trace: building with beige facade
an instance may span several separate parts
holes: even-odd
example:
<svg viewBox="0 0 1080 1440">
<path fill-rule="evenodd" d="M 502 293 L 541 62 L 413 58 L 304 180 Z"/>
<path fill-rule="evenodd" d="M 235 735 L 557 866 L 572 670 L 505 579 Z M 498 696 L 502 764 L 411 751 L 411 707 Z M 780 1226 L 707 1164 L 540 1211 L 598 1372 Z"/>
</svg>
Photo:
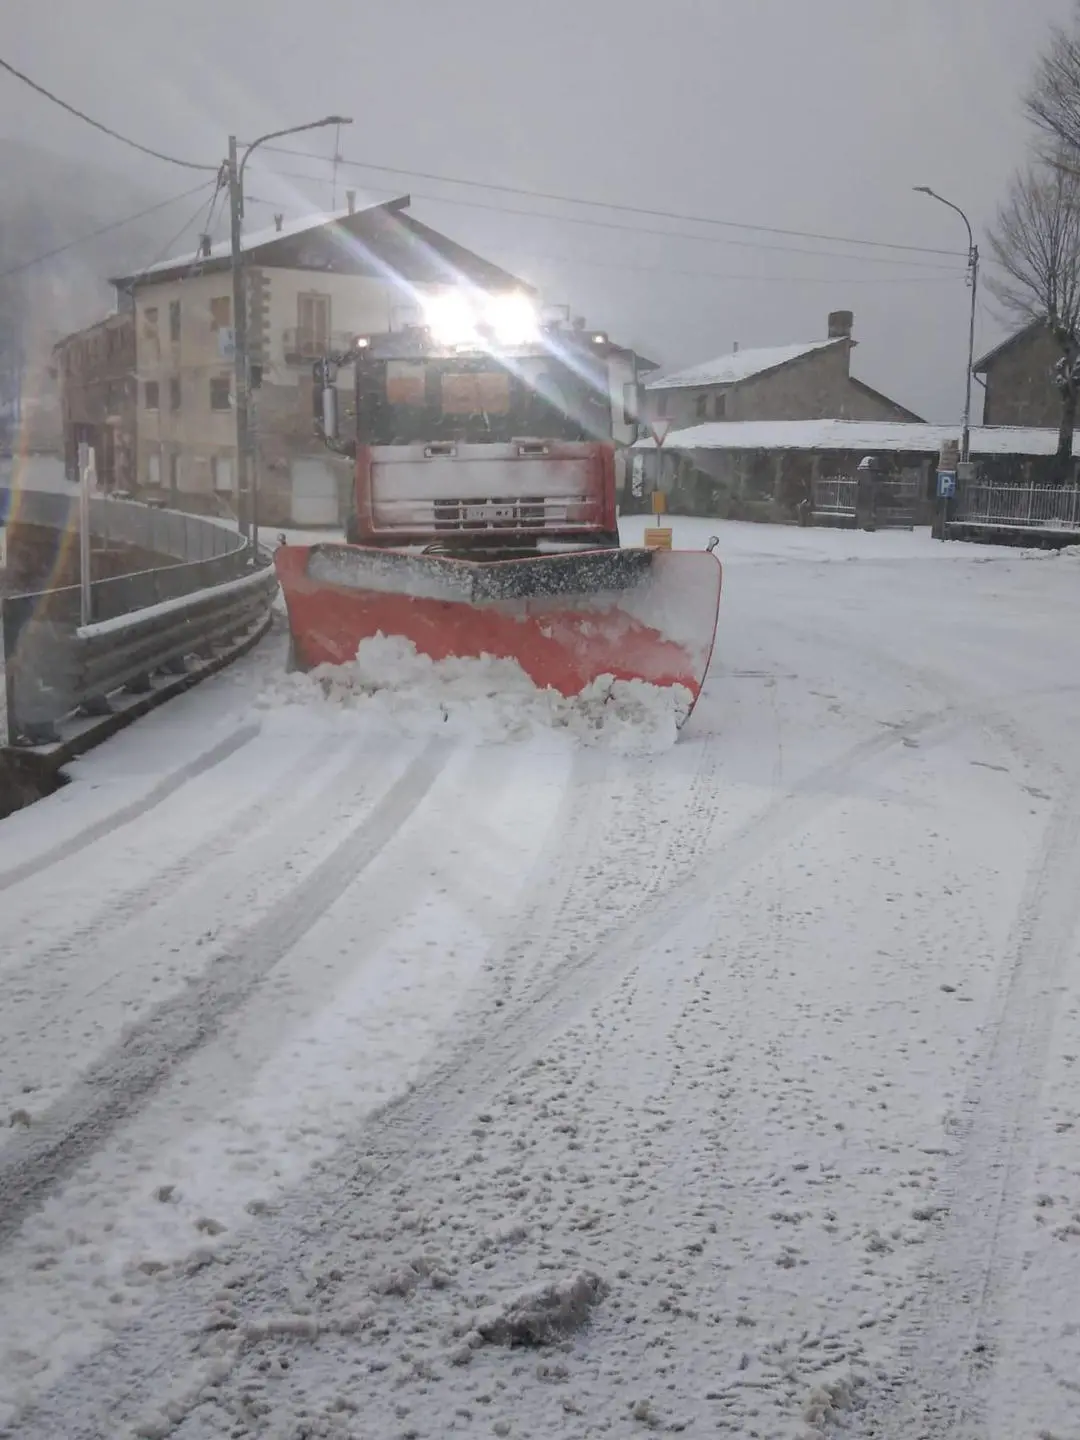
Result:
<svg viewBox="0 0 1080 1440">
<path fill-rule="evenodd" d="M 252 384 L 252 429 L 260 522 L 267 524 L 337 525 L 349 483 L 349 466 L 329 453 L 313 431 L 312 361 L 329 351 L 346 347 L 355 335 L 387 331 L 417 319 L 425 297 L 463 281 L 489 290 L 528 289 L 517 278 L 408 215 L 408 196 L 384 204 L 286 224 L 245 237 L 243 246 Z M 233 515 L 237 508 L 230 245 L 203 243 L 194 255 L 114 280 L 121 312 L 134 315 L 137 403 L 134 417 L 137 490 L 183 509 Z M 351 375 L 343 370 L 338 384 L 351 386 Z"/>
</svg>

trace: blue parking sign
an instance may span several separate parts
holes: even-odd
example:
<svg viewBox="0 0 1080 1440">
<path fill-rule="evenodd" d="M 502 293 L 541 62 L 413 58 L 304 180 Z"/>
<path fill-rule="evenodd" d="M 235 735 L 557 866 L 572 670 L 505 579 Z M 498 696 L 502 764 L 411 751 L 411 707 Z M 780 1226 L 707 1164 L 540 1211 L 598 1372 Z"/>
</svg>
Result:
<svg viewBox="0 0 1080 1440">
<path fill-rule="evenodd" d="M 957 476 L 955 471 L 939 471 L 937 475 L 937 494 L 939 498 L 951 498 L 955 497 Z"/>
</svg>

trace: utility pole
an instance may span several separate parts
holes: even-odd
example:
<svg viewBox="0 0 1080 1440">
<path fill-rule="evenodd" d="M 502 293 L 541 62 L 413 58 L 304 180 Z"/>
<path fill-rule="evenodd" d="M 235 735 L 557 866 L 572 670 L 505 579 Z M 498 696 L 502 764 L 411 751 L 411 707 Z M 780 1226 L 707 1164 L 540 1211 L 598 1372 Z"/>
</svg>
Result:
<svg viewBox="0 0 1080 1440">
<path fill-rule="evenodd" d="M 236 136 L 230 134 L 227 165 L 230 203 L 231 262 L 233 297 L 234 367 L 234 400 L 236 424 L 238 514 L 241 532 L 248 540 L 254 554 L 257 549 L 257 530 L 258 526 L 255 463 L 255 447 L 251 444 L 250 409 L 250 369 L 248 343 L 246 280 L 242 252 L 243 188 L 245 166 L 256 148 L 270 140 L 325 127 L 352 124 L 352 119 L 332 114 L 317 121 L 267 133 L 250 142 L 238 162 Z"/>
<path fill-rule="evenodd" d="M 229 135 L 228 172 L 230 211 L 234 385 L 234 400 L 236 435 L 236 483 L 239 527 L 242 534 L 252 543 L 248 460 L 249 384 L 246 289 L 242 249 L 242 228 L 243 206 L 240 171 L 237 160 L 237 141 L 235 135 Z"/>
</svg>

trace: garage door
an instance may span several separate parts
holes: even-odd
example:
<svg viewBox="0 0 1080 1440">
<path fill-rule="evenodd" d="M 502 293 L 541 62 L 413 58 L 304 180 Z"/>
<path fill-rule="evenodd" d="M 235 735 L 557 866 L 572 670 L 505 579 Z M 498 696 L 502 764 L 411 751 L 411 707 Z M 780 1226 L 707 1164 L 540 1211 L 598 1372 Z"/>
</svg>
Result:
<svg viewBox="0 0 1080 1440">
<path fill-rule="evenodd" d="M 302 459 L 291 462 L 291 523 L 304 526 L 336 526 L 339 521 L 338 488 L 335 470 L 327 461 L 318 459 Z"/>
</svg>

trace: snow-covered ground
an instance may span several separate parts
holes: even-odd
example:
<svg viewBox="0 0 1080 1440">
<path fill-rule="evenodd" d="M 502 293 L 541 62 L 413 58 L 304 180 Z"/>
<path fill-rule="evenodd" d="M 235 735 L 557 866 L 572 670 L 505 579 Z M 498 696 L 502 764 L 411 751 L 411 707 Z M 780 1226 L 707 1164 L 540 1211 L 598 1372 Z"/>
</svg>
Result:
<svg viewBox="0 0 1080 1440">
<path fill-rule="evenodd" d="M 430 689 L 408 665 L 375 704 L 359 679 L 333 694 L 281 672 L 282 635 L 73 766 L 74 784 L 1 826 L 0 1130 L 0 1434 L 13 1440 L 250 1437 L 564 1436 L 981 1437 L 1075 1437 L 1080 1363 L 1080 967 L 1077 563 L 898 535 L 803 531 L 675 519 L 676 543 L 700 545 L 717 532 L 726 569 L 717 655 L 701 703 L 675 745 L 643 696 L 604 731 L 550 716 L 523 692 L 506 708 L 484 690 L 491 676 L 454 676 L 442 699 L 455 723 L 432 722 Z"/>
</svg>

